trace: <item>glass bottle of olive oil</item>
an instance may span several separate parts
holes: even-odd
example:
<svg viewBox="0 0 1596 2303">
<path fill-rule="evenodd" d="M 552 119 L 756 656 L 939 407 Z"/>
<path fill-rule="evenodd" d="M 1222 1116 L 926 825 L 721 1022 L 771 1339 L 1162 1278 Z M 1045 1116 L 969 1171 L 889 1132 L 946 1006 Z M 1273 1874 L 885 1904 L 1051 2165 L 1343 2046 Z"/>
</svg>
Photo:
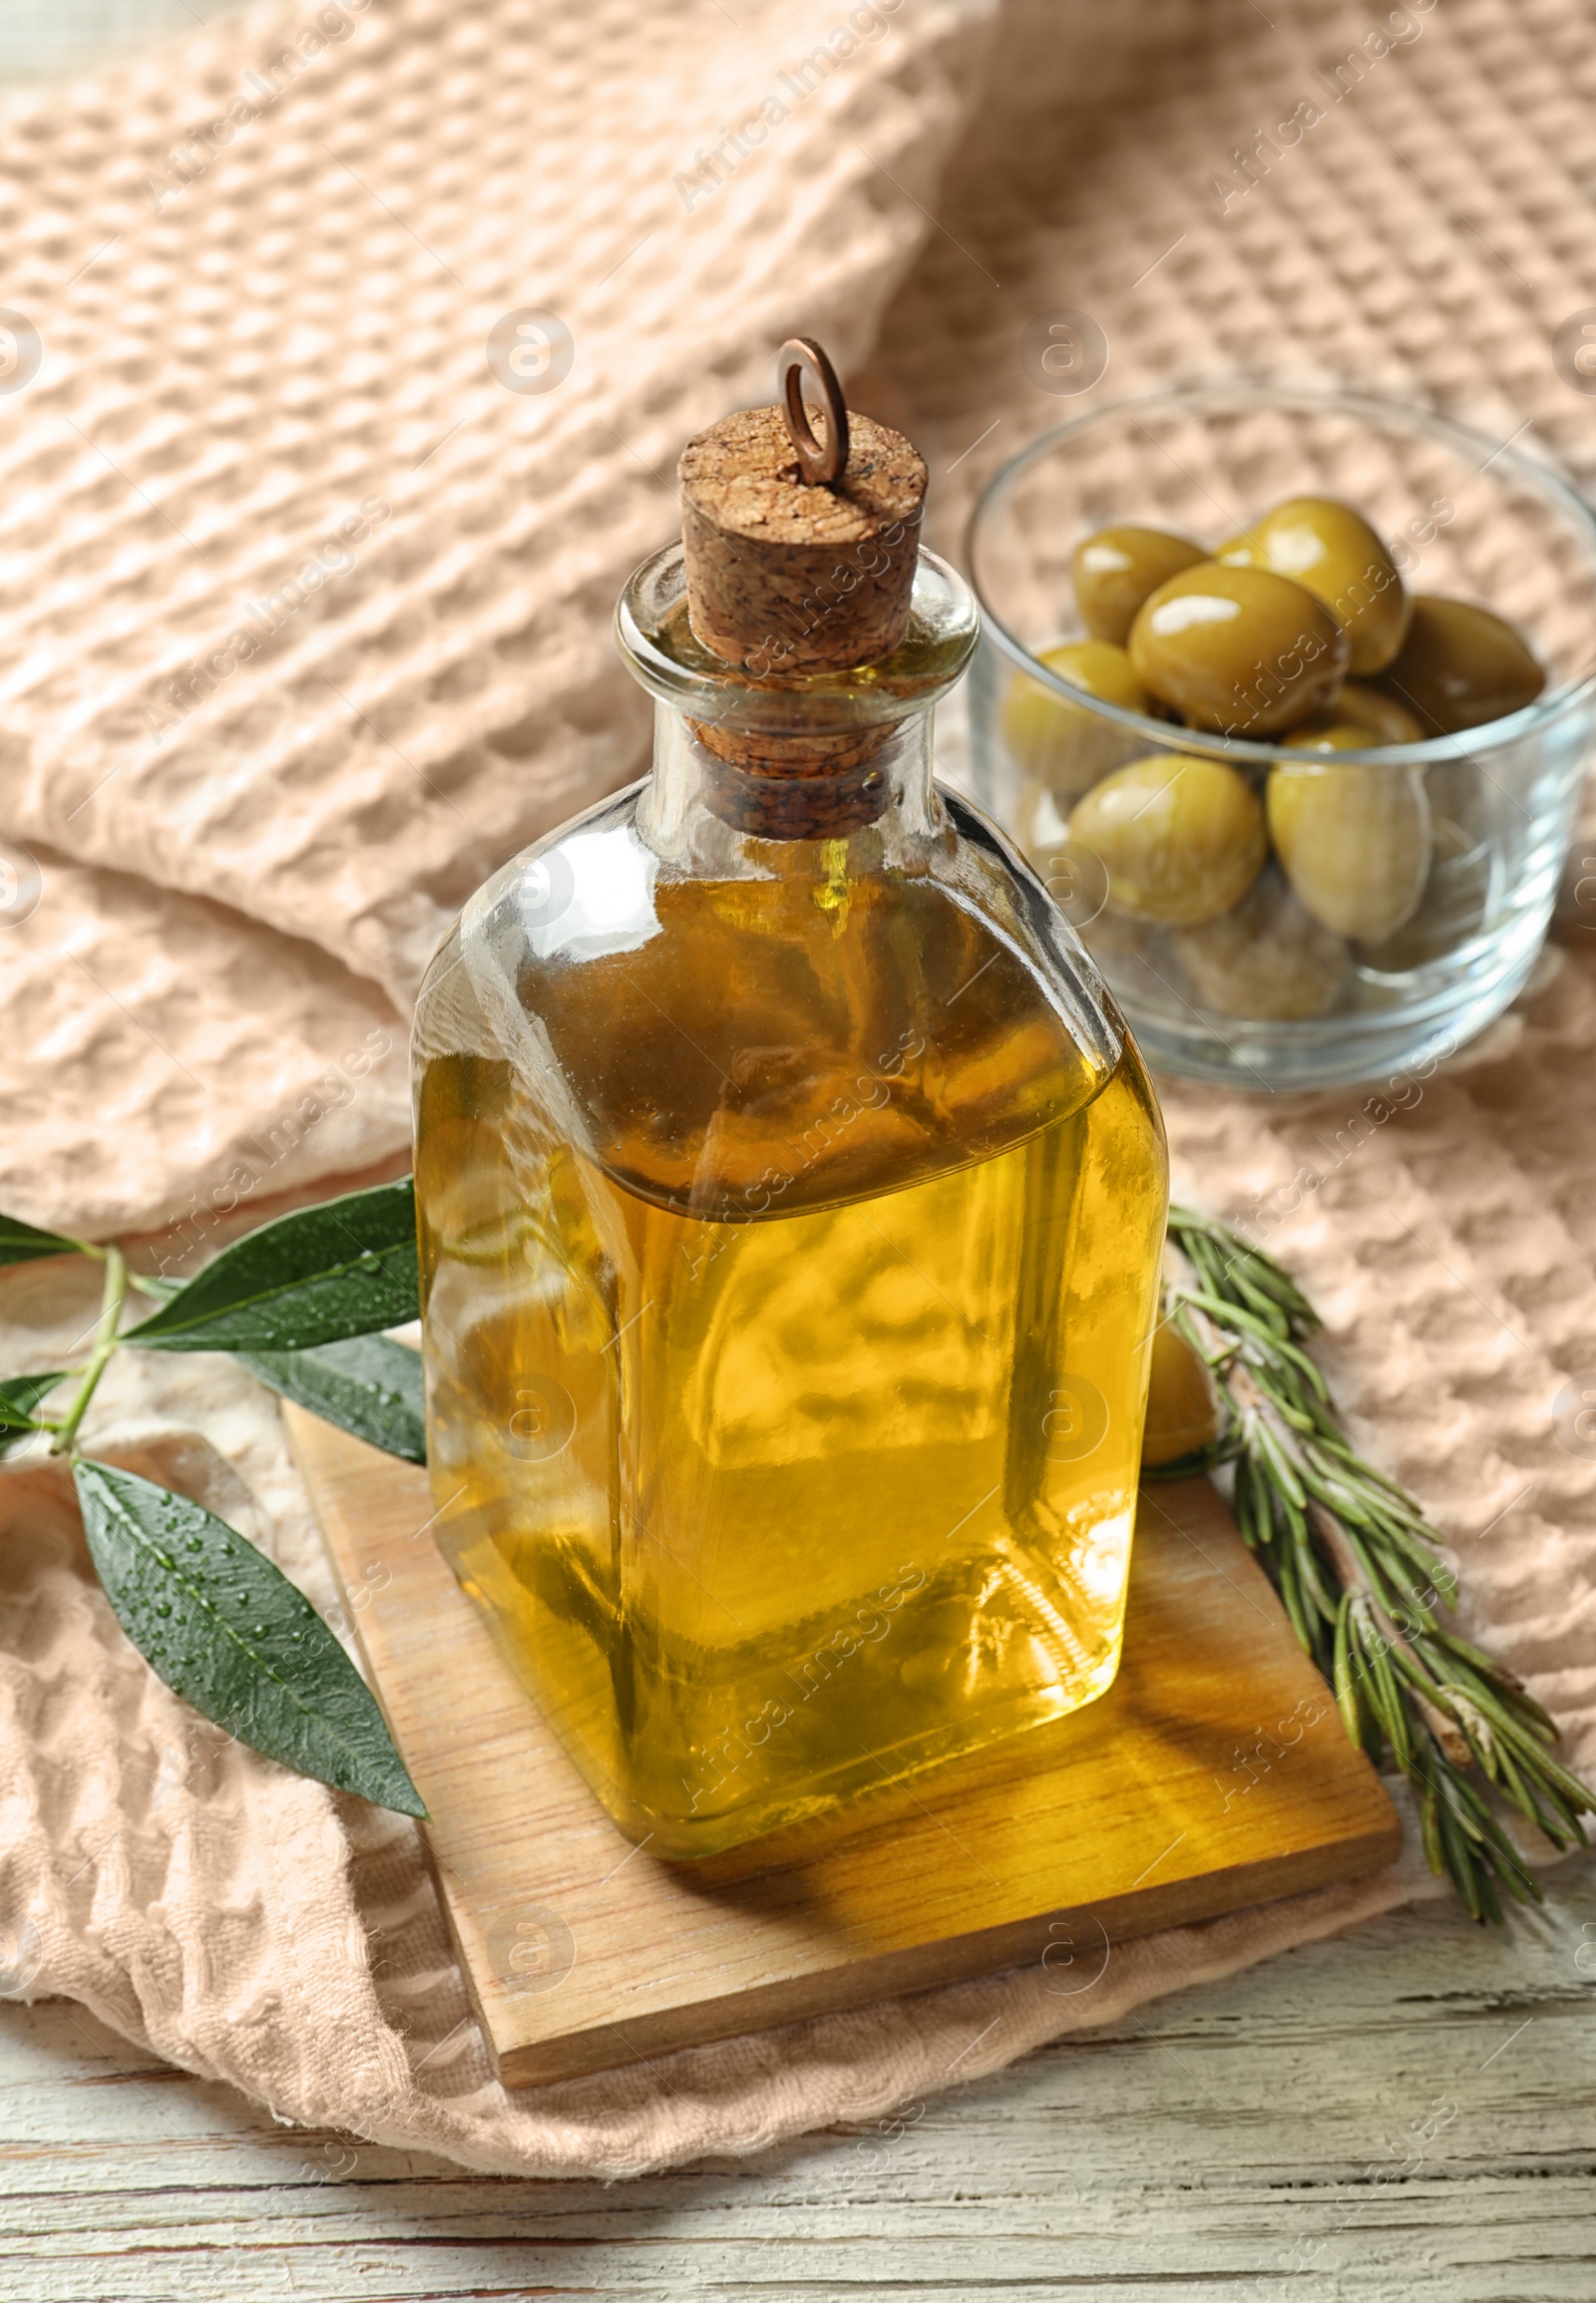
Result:
<svg viewBox="0 0 1596 2303">
<path fill-rule="evenodd" d="M 711 1853 L 1068 1712 L 1101 1693 L 1118 1660 L 1167 1184 L 1160 1122 L 1140 1061 L 1088 960 L 1028 869 L 975 810 L 933 784 L 931 711 L 977 636 L 969 592 L 949 568 L 915 552 L 900 638 L 864 667 L 731 662 L 697 630 L 680 546 L 647 563 L 619 608 L 621 650 L 657 700 L 653 774 L 515 859 L 469 905 L 431 966 L 416 1019 L 417 1181 L 430 1431 L 438 1540 L 615 1821 L 666 1857 Z"/>
</svg>

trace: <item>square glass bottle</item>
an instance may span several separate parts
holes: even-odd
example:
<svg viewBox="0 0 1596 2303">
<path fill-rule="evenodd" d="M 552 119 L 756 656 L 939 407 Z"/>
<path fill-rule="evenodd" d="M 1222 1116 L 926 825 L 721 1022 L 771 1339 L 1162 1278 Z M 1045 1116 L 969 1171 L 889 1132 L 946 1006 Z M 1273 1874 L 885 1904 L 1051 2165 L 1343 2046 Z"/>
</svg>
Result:
<svg viewBox="0 0 1596 2303">
<path fill-rule="evenodd" d="M 636 572 L 617 612 L 621 653 L 657 702 L 652 774 L 520 855 L 474 897 L 429 970 L 415 1025 L 416 1159 L 431 1464 L 440 1544 L 606 1809 L 661 1856 L 706 1855 L 1076 1709 L 1111 1683 L 1119 1652 L 1167 1187 L 1161 1125 L 1140 1060 L 1093 966 L 1034 875 L 984 816 L 932 780 L 931 712 L 966 666 L 978 633 L 972 596 L 872 479 L 913 450 L 859 418 L 838 480 L 811 483 L 765 411 L 714 428 L 738 481 L 718 510 L 734 579 L 729 601 L 699 566 L 674 545 Z M 843 576 L 821 596 L 790 534 L 770 539 L 772 488 L 789 533 L 819 526 Z M 741 527 L 751 464 L 768 500 Z"/>
</svg>

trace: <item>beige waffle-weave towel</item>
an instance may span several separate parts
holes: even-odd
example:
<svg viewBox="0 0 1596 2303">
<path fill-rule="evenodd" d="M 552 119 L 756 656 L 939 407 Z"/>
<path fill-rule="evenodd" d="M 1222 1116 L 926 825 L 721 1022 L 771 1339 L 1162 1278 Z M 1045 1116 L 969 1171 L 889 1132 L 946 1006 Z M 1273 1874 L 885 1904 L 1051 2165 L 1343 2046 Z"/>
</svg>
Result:
<svg viewBox="0 0 1596 2303">
<path fill-rule="evenodd" d="M 799 325 L 857 365 L 871 349 L 931 448 L 944 537 L 990 463 L 1062 413 L 1019 364 L 1023 323 L 1060 304 L 1090 309 L 1109 338 L 1108 374 L 1077 409 L 1141 382 L 1237 371 L 1333 375 L 1421 395 L 1592 464 L 1590 408 L 1552 366 L 1553 330 L 1596 296 L 1594 43 L 1573 0 L 1440 0 L 1399 10 L 1148 0 L 1107 14 L 1074 0 L 769 4 L 351 0 L 251 11 L 187 50 L 21 106 L 0 163 L 10 308 L 39 333 L 40 365 L 0 401 L 7 522 L 1 764 L 16 886 L 0 989 L 16 1103 L 0 1154 L 0 1206 L 98 1233 L 185 1217 L 179 1259 L 220 1237 L 229 1193 L 254 1205 L 403 1151 L 403 1012 L 435 935 L 473 884 L 515 847 L 634 771 L 645 730 L 605 639 L 625 571 L 672 523 L 668 473 L 681 438 L 726 405 L 765 396 L 770 345 Z M 491 2081 L 411 1828 L 209 1741 L 130 1651 L 91 1582 L 59 1474 L 26 1466 L 0 1477 L 0 1902 L 4 1989 L 73 1993 L 126 2034 L 298 2117 L 520 2173 L 619 2173 L 770 2140 L 986 2073 L 1032 2045 L 1427 1890 L 1420 1868 L 1123 1948 L 1089 1991 L 1059 1998 L 1031 1971 L 508 2099 Z M 1467 1566 L 1473 1627 L 1565 1720 L 1573 1764 L 1596 1767 L 1596 1468 L 1556 1442 L 1554 1400 L 1596 1357 L 1596 1223 L 1585 1178 L 1596 1113 L 1596 963 L 1575 930 L 1510 1020 L 1387 1124 L 1354 1130 L 1355 1095 L 1263 1103 L 1182 1090 L 1166 1098 L 1183 1193 L 1265 1222 L 1330 1317 L 1329 1355 L 1383 1462 L 1422 1493 Z M 167 1368 L 128 1356 L 111 1371 L 92 1441 L 198 1496 L 252 1533 L 324 1604 L 333 1593 L 269 1400 L 225 1361 Z M 53 1365 L 94 1310 L 56 1266 L 0 1283 L 8 1366 Z M 486 363 L 489 330 L 523 307 L 556 315 L 573 358 L 553 390 L 510 390 Z M 1357 45 L 1367 61 L 1310 134 L 1255 179 L 1228 159 Z M 534 383 L 566 341 L 545 322 L 517 346 Z"/>
</svg>

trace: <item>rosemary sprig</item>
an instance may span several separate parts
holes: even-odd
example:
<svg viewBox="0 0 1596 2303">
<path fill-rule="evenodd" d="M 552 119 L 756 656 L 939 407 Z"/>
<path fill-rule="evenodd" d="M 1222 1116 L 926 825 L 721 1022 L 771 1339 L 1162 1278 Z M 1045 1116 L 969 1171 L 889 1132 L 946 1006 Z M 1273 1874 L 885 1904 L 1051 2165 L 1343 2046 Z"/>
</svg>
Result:
<svg viewBox="0 0 1596 2303">
<path fill-rule="evenodd" d="M 1174 1207 L 1164 1316 L 1210 1368 L 1223 1414 L 1213 1445 L 1149 1475 L 1177 1476 L 1231 1462 L 1238 1527 L 1278 1590 L 1302 1645 L 1332 1685 L 1349 1737 L 1378 1762 L 1386 1751 L 1414 1787 L 1429 1869 L 1450 1878 L 1475 1921 L 1502 1921 L 1501 1890 L 1520 1903 L 1540 1902 L 1542 1894 L 1485 1793 L 1486 1784 L 1560 1850 L 1588 1842 L 1581 1816 L 1596 1812 L 1596 1794 L 1552 1754 L 1558 1728 L 1515 1677 L 1442 1623 L 1456 1602 L 1456 1579 L 1434 1548 L 1441 1540 L 1410 1495 L 1365 1461 L 1351 1444 L 1320 1368 L 1302 1344 L 1321 1325 L 1312 1307 L 1280 1264 L 1218 1223 Z"/>
</svg>

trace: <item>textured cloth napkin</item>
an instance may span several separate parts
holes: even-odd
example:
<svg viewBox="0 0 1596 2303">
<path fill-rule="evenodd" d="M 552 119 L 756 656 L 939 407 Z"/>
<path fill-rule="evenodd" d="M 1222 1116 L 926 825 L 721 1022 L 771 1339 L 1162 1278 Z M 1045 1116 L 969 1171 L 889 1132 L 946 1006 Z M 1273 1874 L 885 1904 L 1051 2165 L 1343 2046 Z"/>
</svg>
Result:
<svg viewBox="0 0 1596 2303">
<path fill-rule="evenodd" d="M 11 106 L 0 187 L 11 263 L 0 332 L 0 454 L 8 512 L 0 625 L 0 919 L 9 1120 L 0 1143 L 0 1207 L 97 1236 L 169 1226 L 156 1252 L 181 1271 L 261 1208 L 403 1157 L 405 1013 L 435 939 L 472 888 L 514 849 L 637 771 L 647 722 L 606 634 L 619 581 L 675 525 L 671 472 L 681 440 L 727 407 L 768 397 L 771 346 L 796 328 L 822 335 L 872 406 L 927 446 L 945 544 L 992 466 L 1041 427 L 1140 384 L 1235 373 L 1337 378 L 1427 400 L 1591 472 L 1594 411 L 1554 360 L 1556 330 L 1596 298 L 1596 46 L 1573 0 L 1441 0 L 1399 8 L 1143 0 L 1110 16 L 1077 0 L 622 4 L 622 0 L 308 0 L 243 14 L 189 48 Z M 493 2082 L 412 1829 L 207 1735 L 130 1650 L 92 1581 L 64 1476 L 26 1462 L 0 1475 L 0 1990 L 74 1994 L 128 2036 L 298 2118 L 519 2173 L 621 2173 L 764 2142 L 983 2075 L 1031 2046 L 1432 1889 L 1413 1853 L 1381 1878 L 1122 1947 L 1082 1991 L 1032 1969 L 509 2098 Z M 1474 1631 L 1562 1718 L 1571 1764 L 1596 1768 L 1596 1471 L 1567 1412 L 1571 1379 L 1596 1366 L 1596 1221 L 1586 1179 L 1596 1113 L 1596 939 L 1573 924 L 1510 1018 L 1378 1121 L 1356 1091 L 1294 1099 L 1166 1092 L 1180 1191 L 1266 1236 L 1328 1314 L 1327 1362 L 1379 1460 L 1414 1488 L 1456 1544 Z M 245 1528 L 326 1608 L 335 1594 L 271 1401 L 229 1362 L 116 1361 L 90 1426 L 95 1450 L 181 1487 Z M 5 1368 L 54 1365 L 93 1321 L 92 1275 L 41 1265 L 0 1282 Z M 1022 355 L 1026 322 L 1067 305 L 1098 322 L 1107 372 L 1072 400 L 1040 390 Z"/>
</svg>

